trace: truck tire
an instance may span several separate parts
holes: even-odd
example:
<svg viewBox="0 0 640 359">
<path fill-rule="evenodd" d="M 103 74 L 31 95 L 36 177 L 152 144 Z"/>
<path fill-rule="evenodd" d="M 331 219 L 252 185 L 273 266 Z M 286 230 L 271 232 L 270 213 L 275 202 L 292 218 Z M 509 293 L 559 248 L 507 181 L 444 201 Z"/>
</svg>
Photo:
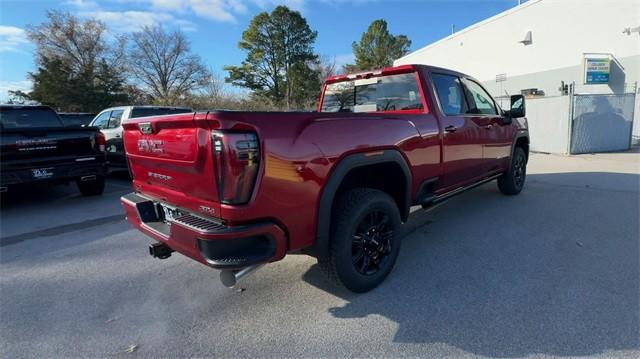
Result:
<svg viewBox="0 0 640 359">
<path fill-rule="evenodd" d="M 105 184 L 105 180 L 104 176 L 97 176 L 95 180 L 89 181 L 77 181 L 77 185 L 80 192 L 85 196 L 93 196 L 100 195 L 104 192 Z"/>
<path fill-rule="evenodd" d="M 527 160 L 525 152 L 522 147 L 515 147 L 509 168 L 503 175 L 499 177 L 497 181 L 499 190 L 506 195 L 516 195 L 520 193 L 524 186 L 526 178 L 526 170 Z"/>
<path fill-rule="evenodd" d="M 340 197 L 333 212 L 332 229 L 329 252 L 329 256 L 318 260 L 320 266 L 327 275 L 331 281 L 354 292 L 360 293 L 369 291 L 379 285 L 392 270 L 399 252 L 401 244 L 399 229 L 401 222 L 399 211 L 395 201 L 387 194 L 379 190 L 364 188 L 349 190 Z"/>
</svg>

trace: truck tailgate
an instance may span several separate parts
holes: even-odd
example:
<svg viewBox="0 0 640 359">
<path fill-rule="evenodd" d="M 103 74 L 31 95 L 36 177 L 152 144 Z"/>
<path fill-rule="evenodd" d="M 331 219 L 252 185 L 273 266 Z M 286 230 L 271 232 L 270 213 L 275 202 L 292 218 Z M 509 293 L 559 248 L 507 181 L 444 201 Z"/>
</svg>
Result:
<svg viewBox="0 0 640 359">
<path fill-rule="evenodd" d="M 211 133 L 204 122 L 195 121 L 193 113 L 141 118 L 124 124 L 124 145 L 134 179 L 134 186 L 139 189 L 144 188 L 144 192 L 158 197 L 177 200 L 189 198 L 191 205 L 200 209 L 204 207 L 208 209 L 207 214 L 215 215 L 219 213 L 218 194 L 211 145 Z"/>
<path fill-rule="evenodd" d="M 30 162 L 53 161 L 67 161 L 71 159 L 97 155 L 95 135 L 98 129 L 90 128 L 40 128 L 18 129 L 2 129 L 0 157 L 4 167 L 13 163 L 26 165 Z"/>
</svg>

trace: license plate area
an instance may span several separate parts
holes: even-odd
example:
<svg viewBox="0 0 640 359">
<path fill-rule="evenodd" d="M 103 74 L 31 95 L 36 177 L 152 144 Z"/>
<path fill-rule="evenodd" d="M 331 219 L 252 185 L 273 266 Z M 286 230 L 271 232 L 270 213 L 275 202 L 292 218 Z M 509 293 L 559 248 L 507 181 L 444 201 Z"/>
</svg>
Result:
<svg viewBox="0 0 640 359">
<path fill-rule="evenodd" d="M 123 201 L 135 205 L 137 213 L 142 225 L 142 227 L 155 233 L 163 237 L 168 240 L 171 236 L 171 225 L 173 221 L 184 213 L 175 207 L 132 193 L 126 196 L 122 197 Z"/>
<path fill-rule="evenodd" d="M 31 169 L 33 179 L 47 179 L 53 177 L 54 173 L 53 172 L 53 167 L 46 167 L 48 168 L 43 168 Z"/>
<path fill-rule="evenodd" d="M 158 215 L 158 219 L 162 222 L 169 225 L 173 222 L 175 218 L 182 216 L 184 213 L 174 207 L 161 203 L 156 203 L 156 210 Z"/>
</svg>

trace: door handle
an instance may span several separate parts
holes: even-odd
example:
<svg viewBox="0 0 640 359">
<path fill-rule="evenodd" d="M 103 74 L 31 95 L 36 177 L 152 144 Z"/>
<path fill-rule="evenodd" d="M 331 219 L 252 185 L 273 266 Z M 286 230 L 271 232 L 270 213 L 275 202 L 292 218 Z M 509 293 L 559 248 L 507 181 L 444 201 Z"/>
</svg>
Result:
<svg viewBox="0 0 640 359">
<path fill-rule="evenodd" d="M 121 135 L 120 134 L 116 134 L 115 137 L 116 138 L 121 138 Z"/>
<path fill-rule="evenodd" d="M 488 130 L 490 130 L 493 126 L 493 124 L 487 124 L 489 125 L 485 125 L 484 128 Z"/>
<path fill-rule="evenodd" d="M 446 129 L 443 129 L 447 132 L 455 132 L 457 129 L 458 128 L 452 125 L 450 125 L 444 128 Z"/>
</svg>

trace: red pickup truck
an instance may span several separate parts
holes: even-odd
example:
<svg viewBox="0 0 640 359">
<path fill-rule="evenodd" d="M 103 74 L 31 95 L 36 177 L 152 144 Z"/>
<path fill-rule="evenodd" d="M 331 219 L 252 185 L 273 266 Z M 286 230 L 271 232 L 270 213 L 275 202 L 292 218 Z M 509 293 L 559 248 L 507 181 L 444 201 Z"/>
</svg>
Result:
<svg viewBox="0 0 640 359">
<path fill-rule="evenodd" d="M 529 147 L 524 98 L 520 95 L 511 96 L 511 109 L 503 111 L 478 81 L 464 74 L 444 69 L 421 65 L 406 65 L 369 72 L 328 78 L 324 85 L 317 112 L 249 112 L 213 111 L 142 118 L 124 123 L 124 142 L 133 177 L 134 192 L 121 198 L 128 221 L 156 241 L 150 248 L 150 254 L 158 258 L 168 258 L 174 250 L 211 267 L 220 269 L 223 283 L 231 287 L 242 277 L 265 263 L 281 260 L 288 253 L 304 253 L 315 257 L 330 279 L 354 292 L 366 292 L 381 283 L 393 268 L 401 246 L 399 227 L 408 218 L 411 205 L 421 205 L 427 208 L 475 186 L 497 179 L 499 191 L 508 195 L 518 194 L 524 186 Z"/>
</svg>

